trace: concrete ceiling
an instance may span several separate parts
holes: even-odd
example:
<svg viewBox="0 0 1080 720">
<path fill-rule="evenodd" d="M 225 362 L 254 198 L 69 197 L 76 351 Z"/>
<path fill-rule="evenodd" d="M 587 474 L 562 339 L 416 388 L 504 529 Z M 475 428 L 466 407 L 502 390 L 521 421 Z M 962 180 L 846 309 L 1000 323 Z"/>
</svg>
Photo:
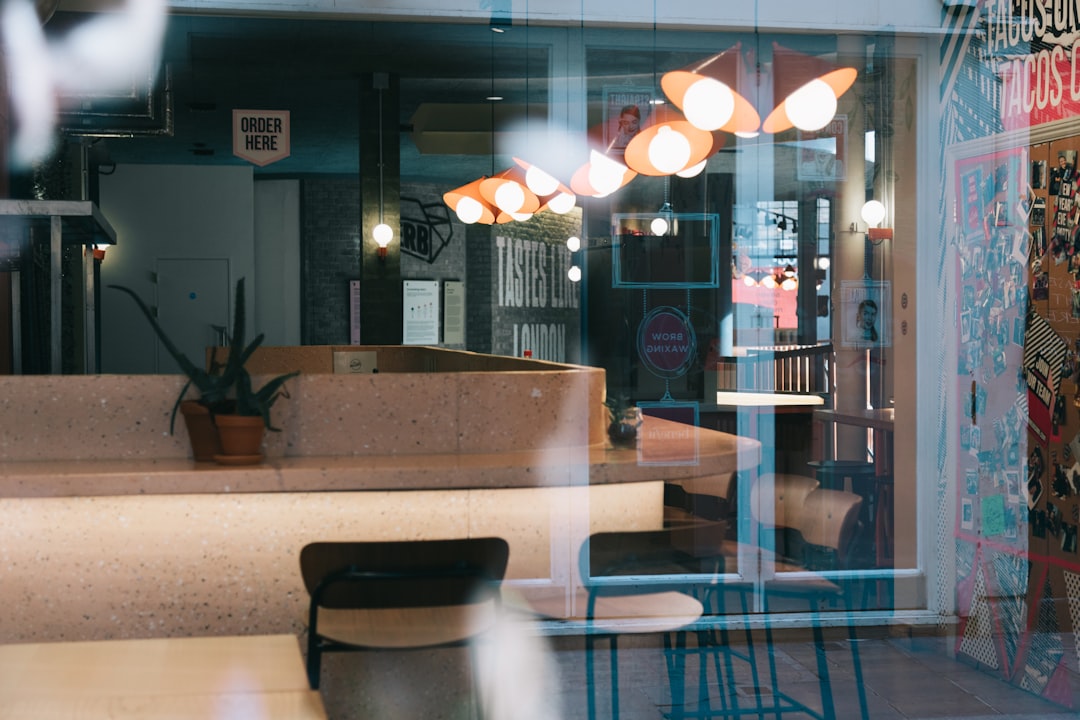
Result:
<svg viewBox="0 0 1080 720">
<path fill-rule="evenodd" d="M 500 148 L 514 119 L 543 123 L 548 113 L 550 48 L 543 44 L 489 31 L 488 26 L 193 16 L 170 16 L 164 48 L 163 73 L 150 100 L 168 102 L 154 109 L 152 119 L 143 117 L 148 99 L 138 98 L 136 112 L 123 105 L 118 110 L 122 117 L 87 119 L 86 107 L 100 113 L 100 106 L 82 101 L 61 124 L 87 134 L 133 128 L 143 134 L 132 137 L 108 137 L 94 142 L 98 155 L 119 163 L 242 164 L 232 153 L 232 109 L 289 109 L 292 128 L 292 156 L 256 171 L 275 174 L 355 174 L 358 170 L 358 127 L 360 84 L 373 72 L 396 74 L 399 83 L 402 177 L 416 181 L 455 182 L 478 172 L 490 172 L 492 137 Z M 86 19 L 83 15 L 57 12 L 46 26 L 55 35 Z M 171 109 L 171 133 L 162 132 Z M 168 97 L 160 97 L 168 71 Z M 504 99 L 494 104 L 486 99 L 495 93 Z"/>
</svg>

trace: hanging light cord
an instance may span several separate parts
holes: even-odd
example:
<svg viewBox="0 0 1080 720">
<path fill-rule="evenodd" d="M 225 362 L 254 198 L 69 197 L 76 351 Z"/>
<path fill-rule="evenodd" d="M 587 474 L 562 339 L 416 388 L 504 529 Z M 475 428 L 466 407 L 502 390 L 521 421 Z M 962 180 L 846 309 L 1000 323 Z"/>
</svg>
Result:
<svg viewBox="0 0 1080 720">
<path fill-rule="evenodd" d="M 383 133 L 383 90 L 380 86 L 378 90 L 378 126 L 379 148 L 379 159 L 378 163 L 379 171 L 379 223 L 383 225 L 384 219 L 384 206 L 383 183 L 384 178 Z"/>
</svg>

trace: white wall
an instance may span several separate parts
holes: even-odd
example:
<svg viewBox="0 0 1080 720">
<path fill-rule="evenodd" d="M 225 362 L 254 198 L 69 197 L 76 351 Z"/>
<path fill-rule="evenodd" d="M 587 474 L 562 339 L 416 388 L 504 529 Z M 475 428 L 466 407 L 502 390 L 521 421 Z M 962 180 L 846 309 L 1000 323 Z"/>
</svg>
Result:
<svg viewBox="0 0 1080 720">
<path fill-rule="evenodd" d="M 251 166 L 117 165 L 114 173 L 100 177 L 100 207 L 117 232 L 118 244 L 108 250 L 102 269 L 101 317 L 102 321 L 102 373 L 155 373 L 155 337 L 132 301 L 106 285 L 123 284 L 135 290 L 147 303 L 154 303 L 155 291 L 152 276 L 158 258 L 228 259 L 231 285 L 240 277 L 247 277 L 248 308 L 254 303 L 254 195 Z M 252 327 L 248 334 L 250 338 L 260 328 Z M 249 324 L 255 320 L 254 314 L 249 311 Z"/>
<path fill-rule="evenodd" d="M 300 228 L 300 184 L 298 180 L 259 180 L 254 185 L 254 218 L 255 292 L 256 304 L 249 316 L 257 331 L 265 333 L 264 345 L 300 345 L 300 252 L 299 248 Z"/>
</svg>

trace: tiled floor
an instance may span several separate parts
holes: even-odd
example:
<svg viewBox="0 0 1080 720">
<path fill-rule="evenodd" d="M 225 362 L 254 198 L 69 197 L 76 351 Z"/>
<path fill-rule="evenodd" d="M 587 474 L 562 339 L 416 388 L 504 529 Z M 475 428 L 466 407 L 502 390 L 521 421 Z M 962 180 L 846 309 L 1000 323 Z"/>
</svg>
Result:
<svg viewBox="0 0 1080 720">
<path fill-rule="evenodd" d="M 945 638 L 924 636 L 913 638 L 880 637 L 858 640 L 869 719 L 878 720 L 933 718 L 1077 718 L 1076 713 L 1000 681 L 989 673 L 949 657 Z M 655 720 L 672 710 L 662 643 L 656 635 L 621 639 L 619 653 L 620 716 L 628 720 Z M 779 688 L 784 693 L 820 712 L 822 705 L 813 643 L 808 639 L 776 643 L 776 656 Z M 579 638 L 558 638 L 550 644 L 558 664 L 561 687 L 559 717 L 570 720 L 587 717 L 583 640 Z M 849 642 L 845 640 L 827 641 L 827 655 L 838 719 L 861 717 Z M 606 645 L 597 654 L 598 718 L 611 718 Z M 735 673 L 741 708 L 751 707 L 753 685 L 748 668 L 742 663 Z M 769 688 L 764 642 L 755 643 L 761 673 L 759 685 Z M 709 695 L 712 708 L 719 706 L 721 694 L 714 674 L 710 672 Z M 692 662 L 686 668 L 688 692 L 697 684 L 698 666 Z M 783 717 L 804 718 L 811 716 L 793 711 Z M 687 710 L 698 706 L 688 700 Z"/>
<path fill-rule="evenodd" d="M 327 655 L 322 693 L 332 720 L 373 719 L 463 720 L 472 717 L 469 698 L 470 671 L 473 661 L 493 670 L 494 683 L 482 683 L 488 697 L 495 685 L 497 700 L 485 720 L 582 720 L 588 717 L 584 641 L 580 636 L 542 638 L 521 626 L 496 639 L 497 653 L 472 655 L 461 647 L 426 651 Z M 957 719 L 986 720 L 1019 719 L 1074 720 L 1080 715 L 1008 684 L 948 655 L 949 640 L 938 636 L 897 637 L 898 630 L 860 629 L 859 650 L 869 718 L 873 720 Z M 627 635 L 619 640 L 619 695 L 622 720 L 659 720 L 673 709 L 661 635 Z M 820 712 L 822 705 L 813 643 L 803 630 L 800 637 L 780 640 L 774 645 L 780 691 Z M 861 718 L 849 642 L 840 633 L 826 640 L 826 655 L 835 701 L 835 717 L 841 720 Z M 612 718 L 607 645 L 600 644 L 595 652 L 599 719 Z M 752 707 L 754 683 L 745 662 L 736 666 L 736 688 L 742 708 Z M 758 686 L 769 689 L 764 639 L 754 639 L 760 674 Z M 699 666 L 691 659 L 685 671 L 688 696 L 696 698 Z M 722 693 L 711 668 L 707 685 L 710 705 L 718 708 Z M 808 714 L 791 712 L 783 718 L 809 718 Z M 692 699 L 685 705 L 690 711 L 698 707 Z"/>
</svg>

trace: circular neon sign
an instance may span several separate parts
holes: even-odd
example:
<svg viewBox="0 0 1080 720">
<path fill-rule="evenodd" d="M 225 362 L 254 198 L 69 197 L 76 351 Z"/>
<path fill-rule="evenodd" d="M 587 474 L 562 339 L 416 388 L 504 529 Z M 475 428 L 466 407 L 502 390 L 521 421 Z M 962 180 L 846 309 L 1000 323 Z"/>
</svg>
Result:
<svg viewBox="0 0 1080 720">
<path fill-rule="evenodd" d="M 639 326 L 637 340 L 639 357 L 650 371 L 659 377 L 668 378 L 679 377 L 686 373 L 696 355 L 696 336 L 687 316 L 674 307 L 658 307 L 648 313 Z"/>
</svg>

